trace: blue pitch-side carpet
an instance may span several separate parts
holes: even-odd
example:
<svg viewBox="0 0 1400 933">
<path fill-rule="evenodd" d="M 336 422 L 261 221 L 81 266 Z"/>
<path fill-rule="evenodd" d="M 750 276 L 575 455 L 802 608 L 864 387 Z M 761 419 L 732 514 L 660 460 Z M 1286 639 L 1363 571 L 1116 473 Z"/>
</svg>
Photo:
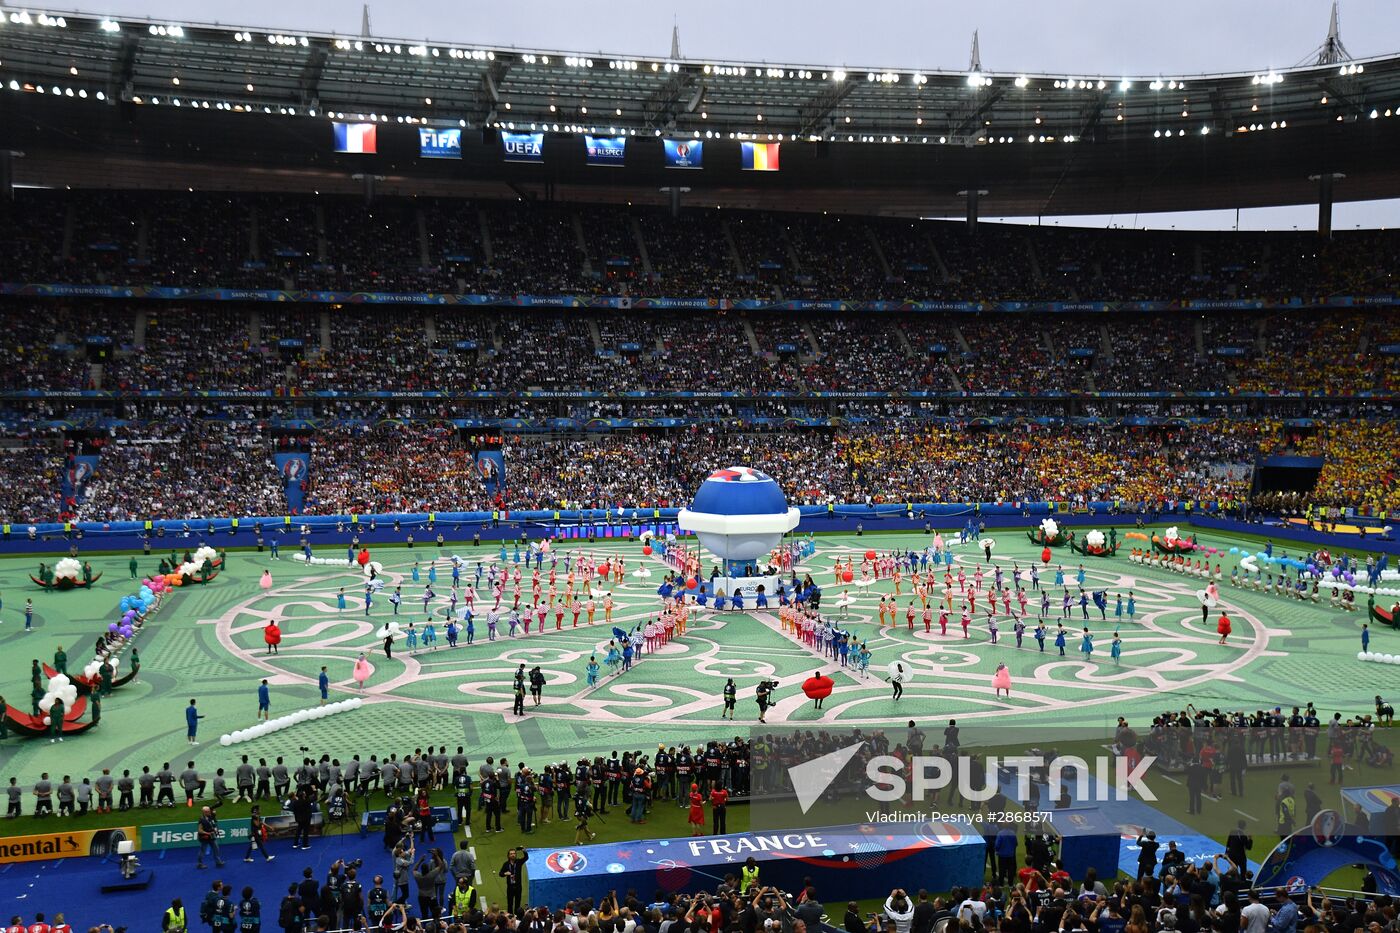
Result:
<svg viewBox="0 0 1400 933">
<path fill-rule="evenodd" d="M 67 923 L 79 931 L 100 923 L 129 927 L 131 931 L 160 930 L 161 916 L 173 897 L 182 897 L 190 929 L 200 929 L 198 906 L 216 878 L 230 885 L 235 904 L 244 885 L 252 885 L 262 907 L 263 929 L 276 930 L 278 906 L 290 883 L 301 880 L 303 869 L 310 867 L 319 883 L 335 859 L 364 859 L 359 879 L 367 891 L 375 873 L 383 874 L 392 893 L 392 864 L 378 833 L 361 839 L 356 831 L 314 838 L 311 849 L 294 851 L 286 841 L 273 841 L 268 847 L 275 861 L 243 863 L 244 845 L 224 846 L 225 868 L 195 869 L 197 850 L 192 848 L 140 853 L 142 869 L 154 870 L 154 881 L 146 890 L 101 894 L 100 886 L 120 880 L 116 857 L 66 859 L 48 862 L 12 863 L 0 867 L 0 919 L 6 924 L 15 913 L 30 921 L 36 912 L 43 912 L 50 923 L 56 913 L 63 913 Z M 420 855 L 437 844 L 450 859 L 453 841 L 441 833 L 436 843 L 420 843 Z"/>
</svg>

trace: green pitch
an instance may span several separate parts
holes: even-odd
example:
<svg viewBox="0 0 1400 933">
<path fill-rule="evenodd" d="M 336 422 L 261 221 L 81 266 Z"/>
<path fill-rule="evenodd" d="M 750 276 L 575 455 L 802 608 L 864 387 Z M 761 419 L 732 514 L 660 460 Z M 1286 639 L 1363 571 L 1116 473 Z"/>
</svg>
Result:
<svg viewBox="0 0 1400 933">
<path fill-rule="evenodd" d="M 908 720 L 1013 721 L 1111 729 L 1119 715 L 1144 728 L 1154 714 L 1187 705 L 1253 709 L 1315 702 L 1324 718 L 1370 712 L 1372 695 L 1394 693 L 1388 667 L 1356 661 L 1363 615 L 1229 587 L 1229 557 L 1221 595 L 1235 627 L 1227 646 L 1217 644 L 1213 614 L 1204 626 L 1196 594 L 1203 581 L 1136 565 L 1125 558 L 1084 558 L 1088 587 L 1110 593 L 1107 621 L 1089 604 L 1095 651 L 1090 659 L 1080 653 L 1081 612 L 1074 606 L 1064 658 L 1052 646 L 1060 592 L 1052 588 L 1051 637 L 1042 654 L 1028 632 L 1018 651 L 1009 619 L 1001 618 L 999 643 L 991 645 L 980 603 L 968 639 L 963 639 L 956 604 L 947 637 L 923 631 L 922 613 L 910 632 L 902 614 L 912 598 L 904 581 L 898 627 L 879 626 L 875 602 L 894 587 L 888 580 L 867 588 L 834 583 L 833 561 L 852 556 L 858 568 L 865 550 L 925 546 L 925 535 L 819 537 L 816 553 L 801 565 L 823 587 L 823 609 L 868 643 L 873 655 L 868 677 L 828 661 L 780 631 L 776 612 L 699 613 L 684 635 L 624 673 L 606 674 L 595 689 L 585 684 L 585 666 L 591 653 L 601 662 L 610 633 L 600 605 L 603 590 L 615 596 L 614 624 L 628 629 L 655 611 L 664 564 L 628 543 L 594 546 L 598 559 L 620 552 L 627 558 L 625 583 L 594 587 L 600 603 L 592 627 L 566 613 L 561 632 L 550 615 L 546 633 L 488 640 L 484 616 L 492 601 L 484 581 L 478 593 L 475 643 L 448 650 L 443 633 L 452 553 L 468 559 L 462 581 L 471 582 L 477 558 L 490 565 L 498 547 L 377 548 L 387 585 L 366 617 L 360 572 L 235 551 L 216 581 L 175 590 L 137 638 L 142 675 L 107 699 L 100 726 L 61 745 L 12 737 L 0 745 L 3 774 L 29 784 L 42 771 L 78 775 L 193 759 L 202 771 L 235 764 L 238 756 L 299 758 L 299 747 L 340 757 L 408 752 L 427 744 L 463 745 L 474 762 L 491 754 L 544 762 L 658 743 L 693 743 L 746 730 L 758 717 L 752 689 L 761 677 L 781 682 L 769 723 L 897 728 Z M 49 661 L 62 644 L 76 672 L 91 658 L 94 639 L 117 615 L 117 601 L 140 584 L 128 578 L 128 555 L 91 558 L 104 575 L 93 592 L 44 593 L 26 579 L 37 559 L 0 560 L 0 688 L 11 705 L 28 709 L 30 659 Z M 299 725 L 225 750 L 219 735 L 255 724 L 257 683 L 270 680 L 273 717 L 319 703 L 316 679 L 322 664 L 328 668 L 332 700 L 360 694 L 368 702 L 359 710 Z M 388 660 L 374 631 L 392 617 L 386 594 L 402 585 L 401 622 L 427 620 L 421 597 L 429 563 L 436 558 L 438 649 L 409 652 L 402 638 Z M 544 703 L 521 718 L 510 714 L 512 673 L 521 662 L 542 667 L 548 679 Z M 994 560 L 1008 571 L 1040 560 L 1022 530 L 995 532 Z M 836 679 L 835 691 L 819 711 L 801 693 L 801 682 L 820 669 Z M 915 671 L 901 702 L 894 702 L 882 674 L 898 658 Z M 722 721 L 721 687 L 729 676 L 740 686 L 737 724 Z M 195 697 L 203 714 L 198 749 L 186 743 L 184 708 Z M 1048 587 L 1060 562 L 1071 585 L 1081 558 L 1063 548 L 1041 578 Z M 351 668 L 362 651 L 375 667 L 363 693 L 356 691 Z M 1010 697 L 995 697 L 991 675 L 1003 660 L 1014 678 Z M 278 655 L 266 654 L 262 634 L 268 620 L 277 620 L 284 634 Z M 1115 595 L 1133 591 L 1137 620 L 1114 619 Z M 953 549 L 970 579 L 983 553 L 970 545 Z M 24 598 L 35 600 L 34 632 L 23 632 Z M 1115 628 L 1124 638 L 1120 664 L 1107 651 Z M 1387 630 L 1373 633 L 1373 650 L 1389 651 Z M 1206 532 L 1203 542 L 1217 546 L 1243 542 Z M 142 576 L 155 571 L 159 556 L 140 558 Z M 523 602 L 530 603 L 530 573 L 523 570 Z M 836 605 L 846 590 L 856 602 L 843 610 Z M 258 586 L 264 569 L 272 572 L 272 588 Z M 1032 629 L 1039 598 L 1029 593 Z M 423 582 L 410 581 L 415 559 Z M 348 608 L 336 607 L 343 586 Z"/>
</svg>

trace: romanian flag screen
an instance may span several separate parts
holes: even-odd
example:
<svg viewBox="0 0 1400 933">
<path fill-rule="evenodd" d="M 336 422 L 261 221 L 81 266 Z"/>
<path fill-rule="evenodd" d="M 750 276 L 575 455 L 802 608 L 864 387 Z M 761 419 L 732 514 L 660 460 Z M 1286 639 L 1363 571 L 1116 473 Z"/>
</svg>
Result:
<svg viewBox="0 0 1400 933">
<path fill-rule="evenodd" d="M 764 143 L 742 142 L 741 147 L 741 166 L 743 170 L 762 171 L 779 171 L 779 143 Z"/>
</svg>

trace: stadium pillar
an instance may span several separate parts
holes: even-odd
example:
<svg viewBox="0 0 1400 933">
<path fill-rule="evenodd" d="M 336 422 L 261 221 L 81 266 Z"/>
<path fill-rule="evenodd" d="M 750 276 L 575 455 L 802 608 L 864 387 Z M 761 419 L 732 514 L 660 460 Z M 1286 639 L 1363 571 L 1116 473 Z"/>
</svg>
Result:
<svg viewBox="0 0 1400 933">
<path fill-rule="evenodd" d="M 370 173 L 356 173 L 351 176 L 353 180 L 361 182 L 365 205 L 368 206 L 372 205 L 376 194 L 377 182 L 384 180 L 384 176 L 381 176 Z"/>
<path fill-rule="evenodd" d="M 664 186 L 660 190 L 667 195 L 670 213 L 672 218 L 678 218 L 680 212 L 682 195 L 691 191 L 690 187 L 684 186 Z"/>
<path fill-rule="evenodd" d="M 963 191 L 959 191 L 958 195 L 966 198 L 966 224 L 968 235 L 975 235 L 977 226 L 980 197 L 989 193 L 987 189 L 970 188 Z"/>
<path fill-rule="evenodd" d="M 1314 180 L 1318 182 L 1318 233 L 1321 237 L 1330 239 L 1332 234 L 1332 221 L 1333 191 L 1334 183 L 1345 178 L 1344 173 L 1324 173 L 1317 175 L 1309 176 L 1309 180 Z"/>
<path fill-rule="evenodd" d="M 16 153 L 9 150 L 0 150 L 0 204 L 13 202 L 14 194 L 13 161 Z"/>
</svg>

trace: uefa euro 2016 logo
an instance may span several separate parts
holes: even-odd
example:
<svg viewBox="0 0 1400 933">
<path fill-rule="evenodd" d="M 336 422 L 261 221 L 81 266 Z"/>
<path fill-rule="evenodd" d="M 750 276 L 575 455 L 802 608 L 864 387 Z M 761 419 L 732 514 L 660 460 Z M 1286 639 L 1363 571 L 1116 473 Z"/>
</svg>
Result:
<svg viewBox="0 0 1400 933">
<path fill-rule="evenodd" d="M 282 472 L 286 481 L 291 482 L 299 481 L 305 472 L 305 464 L 300 458 L 291 458 L 284 463 Z"/>
<path fill-rule="evenodd" d="M 558 874 L 570 874 L 580 872 L 586 867 L 587 859 L 583 854 L 574 850 L 560 850 L 550 853 L 546 858 L 545 863 L 550 870 Z"/>
</svg>

